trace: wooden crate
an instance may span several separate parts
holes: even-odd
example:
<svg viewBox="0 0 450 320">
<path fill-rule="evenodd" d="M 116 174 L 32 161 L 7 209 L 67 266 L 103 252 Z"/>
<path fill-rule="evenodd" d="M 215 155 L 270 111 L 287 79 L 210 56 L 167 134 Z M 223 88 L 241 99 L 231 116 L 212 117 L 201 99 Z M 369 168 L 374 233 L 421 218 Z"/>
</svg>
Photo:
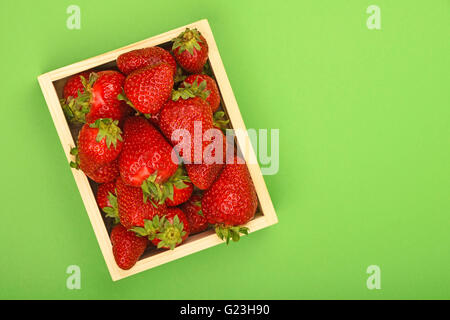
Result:
<svg viewBox="0 0 450 320">
<path fill-rule="evenodd" d="M 69 162 L 74 160 L 69 150 L 75 145 L 76 131 L 71 128 L 66 120 L 59 101 L 62 96 L 62 88 L 67 78 L 80 72 L 95 68 L 107 68 L 115 65 L 116 58 L 123 53 L 136 49 L 153 46 L 167 44 L 187 27 L 198 29 L 205 38 L 209 46 L 209 62 L 218 84 L 221 94 L 224 108 L 229 117 L 232 128 L 246 130 L 244 123 L 219 54 L 211 29 L 207 20 L 205 19 L 139 42 L 56 70 L 40 75 L 38 79 L 40 85 L 68 161 Z M 83 172 L 72 168 L 73 174 L 78 187 L 100 247 L 113 281 L 121 279 L 218 244 L 223 243 L 216 235 L 213 230 L 208 230 L 202 233 L 191 236 L 181 245 L 173 250 L 154 250 L 145 253 L 135 266 L 129 270 L 122 270 L 115 263 L 108 231 L 109 227 L 105 221 L 97 205 L 94 192 L 95 184 L 91 184 Z M 245 146 L 249 152 L 245 152 L 244 156 L 256 189 L 259 202 L 258 211 L 254 219 L 246 225 L 252 232 L 277 223 L 277 217 L 262 175 L 254 153 L 251 146 L 248 135 L 244 133 L 237 136 L 236 140 L 239 147 Z"/>
</svg>

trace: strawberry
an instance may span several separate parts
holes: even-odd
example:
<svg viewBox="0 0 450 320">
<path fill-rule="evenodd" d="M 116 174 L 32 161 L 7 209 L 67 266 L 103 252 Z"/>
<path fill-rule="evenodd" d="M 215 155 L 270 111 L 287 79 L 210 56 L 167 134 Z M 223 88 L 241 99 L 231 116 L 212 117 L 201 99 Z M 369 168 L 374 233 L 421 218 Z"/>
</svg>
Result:
<svg viewBox="0 0 450 320">
<path fill-rule="evenodd" d="M 168 184 L 170 184 L 170 189 L 166 199 L 165 200 L 166 205 L 171 207 L 180 205 L 182 203 L 186 202 L 190 197 L 193 191 L 193 185 L 190 181 L 189 177 L 186 174 L 184 169 L 180 166 L 175 174 L 168 180 Z"/>
<path fill-rule="evenodd" d="M 187 219 L 182 210 L 176 207 L 169 207 L 166 214 L 162 217 L 156 216 L 151 220 L 146 220 L 144 226 L 131 229 L 133 231 L 139 236 L 146 237 L 158 248 L 173 249 L 184 241 L 189 236 L 189 224 Z"/>
<path fill-rule="evenodd" d="M 64 98 L 60 100 L 64 112 L 69 121 L 74 122 L 74 123 L 78 122 L 85 123 L 85 114 L 88 111 L 82 112 L 76 105 L 76 99 L 80 95 L 84 93 L 84 87 L 83 83 L 85 83 L 87 78 L 89 79 L 90 72 L 83 72 L 69 78 L 66 83 L 63 89 L 63 94 Z"/>
<path fill-rule="evenodd" d="M 118 100 L 118 96 L 123 90 L 123 86 L 125 78 L 122 74 L 116 71 L 108 70 L 107 71 L 93 72 L 89 74 L 89 79 L 81 78 L 83 86 L 83 93 L 78 95 L 74 100 L 72 105 L 69 111 L 72 113 L 65 112 L 71 122 L 92 123 L 101 118 L 111 118 L 114 120 L 120 120 L 129 113 L 129 107 L 122 101 Z"/>
<path fill-rule="evenodd" d="M 204 231 L 208 228 L 208 221 L 205 217 L 202 211 L 201 202 L 202 198 L 202 194 L 198 193 L 193 194 L 189 200 L 181 205 L 180 207 L 185 214 L 188 221 L 190 230 L 190 234 L 198 233 Z"/>
<path fill-rule="evenodd" d="M 216 158 L 216 152 L 219 152 L 219 146 L 212 142 L 208 145 L 204 151 L 204 155 L 210 156 L 212 160 L 208 161 L 204 161 L 200 164 L 186 164 L 186 170 L 191 181 L 196 187 L 202 190 L 210 189 L 209 188 L 217 177 L 223 167 L 223 164 L 226 163 L 227 158 L 232 158 L 235 152 L 227 142 L 226 138 L 221 132 L 219 136 L 220 136 L 222 140 L 223 146 L 221 159 Z M 217 157 L 221 156 L 217 154 Z M 216 159 L 217 161 L 211 161 Z M 213 141 L 214 139 L 210 139 Z"/>
<path fill-rule="evenodd" d="M 223 159 L 215 159 L 215 151 L 216 145 L 212 143 L 216 135 L 222 137 L 224 145 L 222 155 L 225 155 L 225 150 L 226 140 L 222 132 L 213 126 L 211 110 L 207 102 L 199 97 L 189 97 L 189 92 L 183 89 L 174 92 L 173 99 L 168 102 L 160 113 L 160 129 L 167 138 L 170 139 L 175 148 L 186 164 L 186 169 L 192 183 L 197 187 L 203 190 L 209 187 L 222 169 L 224 163 Z M 183 148 L 186 144 L 191 147 L 190 154 L 185 154 Z M 185 141 L 184 137 L 177 134 L 184 131 L 190 134 L 186 139 L 190 141 Z M 205 138 L 207 133 L 214 133 L 209 141 Z M 205 154 L 213 156 L 208 159 L 204 157 Z"/>
<path fill-rule="evenodd" d="M 172 143 L 172 145 L 176 145 L 184 141 L 183 137 L 178 136 L 177 132 L 186 131 L 189 133 L 191 154 L 183 154 L 183 150 L 178 150 L 180 155 L 186 163 L 193 163 L 195 160 L 202 160 L 203 150 L 209 143 L 203 141 L 203 136 L 206 131 L 213 128 L 212 115 L 210 107 L 205 101 L 198 97 L 181 97 L 174 92 L 174 100 L 168 101 L 160 113 L 160 128 L 163 133 Z M 195 127 L 196 123 L 199 128 L 201 124 L 201 132 L 195 135 Z M 194 148 L 198 145 L 203 148 Z M 195 157 L 195 152 L 197 155 L 197 159 Z"/>
<path fill-rule="evenodd" d="M 234 157 L 233 163 L 227 163 L 217 179 L 210 188 L 204 194 L 202 201 L 202 210 L 209 223 L 214 224 L 217 235 L 222 239 L 225 239 L 228 245 L 229 240 L 238 241 L 241 233 L 248 234 L 248 228 L 240 226 L 251 220 L 254 216 L 258 205 L 256 192 L 246 165 L 238 163 L 238 158 Z"/>
<path fill-rule="evenodd" d="M 158 47 L 149 47 L 147 48 L 139 49 L 131 51 L 121 55 L 117 59 L 117 65 L 121 72 L 127 75 L 136 70 L 144 67 L 158 64 L 162 62 L 169 64 L 172 68 L 174 73 L 176 72 L 176 63 L 174 59 L 170 53 L 162 48 Z"/>
<path fill-rule="evenodd" d="M 205 190 L 209 188 L 217 177 L 224 165 L 218 164 L 208 164 L 204 163 L 202 164 L 186 164 L 186 170 L 190 179 L 195 186 L 201 190 Z"/>
<path fill-rule="evenodd" d="M 163 204 L 156 204 L 149 200 L 144 201 L 144 195 L 142 189 L 137 187 L 127 186 L 120 177 L 116 181 L 117 197 L 120 223 L 128 229 L 135 227 L 143 227 L 146 220 L 151 220 L 156 216 L 163 216 L 166 212 L 166 206 Z"/>
<path fill-rule="evenodd" d="M 97 190 L 96 199 L 98 205 L 105 213 L 107 217 L 113 218 L 116 224 L 120 222 L 118 213 L 118 209 L 116 189 L 116 185 L 115 180 L 111 182 L 105 183 L 99 185 Z"/>
<path fill-rule="evenodd" d="M 124 100 L 138 111 L 145 114 L 152 114 L 158 112 L 169 98 L 171 94 L 174 82 L 173 78 L 174 74 L 173 68 L 168 63 L 162 63 L 155 65 L 151 65 L 134 71 L 126 77 L 124 88 L 125 97 L 122 95 L 118 98 Z"/>
<path fill-rule="evenodd" d="M 84 87 L 82 77 L 83 77 L 85 82 L 89 77 L 90 73 L 89 71 L 85 71 L 85 72 L 80 73 L 69 78 L 66 83 L 63 89 L 63 93 L 64 99 L 68 100 L 70 97 L 75 98 L 77 98 L 79 94 L 85 93 L 84 92 Z"/>
<path fill-rule="evenodd" d="M 77 144 L 78 148 L 78 154 L 82 162 L 88 162 L 93 164 L 93 170 L 114 160 L 118 157 L 122 147 L 122 141 L 121 130 L 118 126 L 118 121 L 107 118 L 108 119 L 99 119 L 91 124 L 85 124 L 80 131 Z"/>
<path fill-rule="evenodd" d="M 192 29 L 186 28 L 186 30 L 180 34 L 177 38 L 173 39 L 173 44 L 172 49 L 174 56 L 178 63 L 182 68 L 188 72 L 193 73 L 201 73 L 202 70 L 208 58 L 208 45 L 204 37 L 200 33 L 197 29 Z"/>
<path fill-rule="evenodd" d="M 115 160 L 93 170 L 91 165 L 83 165 L 84 161 L 80 163 L 80 169 L 92 180 L 98 183 L 105 183 L 110 182 L 116 179 L 119 175 L 119 170 L 117 160 Z"/>
<path fill-rule="evenodd" d="M 189 89 L 192 93 L 205 99 L 209 104 L 213 113 L 219 108 L 220 102 L 220 93 L 216 81 L 212 78 L 207 75 L 199 74 L 188 76 L 180 86 L 180 87 Z"/>
<path fill-rule="evenodd" d="M 139 237 L 133 232 L 127 230 L 124 226 L 120 225 L 116 225 L 112 230 L 110 234 L 114 258 L 117 264 L 122 270 L 127 270 L 133 267 L 139 259 L 146 249 L 148 243 L 147 239 L 143 237 Z"/>
<path fill-rule="evenodd" d="M 71 168 L 80 169 L 92 180 L 98 183 L 105 183 L 110 182 L 116 179 L 119 175 L 119 169 L 117 160 L 110 162 L 100 166 L 81 154 L 79 154 L 78 148 L 72 148 L 71 153 L 73 155 L 76 157 L 76 161 L 70 163 Z"/>
<path fill-rule="evenodd" d="M 153 127 L 147 120 L 142 117 L 132 117 L 127 119 L 124 125 L 124 147 L 119 159 L 120 174 L 125 184 L 136 187 L 141 187 L 146 196 L 150 196 L 162 204 L 170 191 L 170 185 L 166 182 L 170 177 L 176 173 L 178 164 L 172 161 L 172 147 L 165 139 L 158 130 Z M 176 182 L 174 179 L 170 184 Z"/>
</svg>

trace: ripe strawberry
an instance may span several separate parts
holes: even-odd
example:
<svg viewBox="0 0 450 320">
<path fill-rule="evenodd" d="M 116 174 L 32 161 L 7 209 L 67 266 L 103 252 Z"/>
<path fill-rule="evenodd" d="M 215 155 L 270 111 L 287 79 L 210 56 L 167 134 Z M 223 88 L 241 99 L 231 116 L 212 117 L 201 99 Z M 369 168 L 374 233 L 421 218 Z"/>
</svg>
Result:
<svg viewBox="0 0 450 320">
<path fill-rule="evenodd" d="M 181 209 L 185 214 L 188 221 L 190 230 L 190 234 L 198 233 L 204 231 L 208 228 L 208 221 L 205 217 L 202 211 L 201 201 L 202 199 L 202 194 L 198 193 L 193 194 L 189 200 L 181 205 Z"/>
<path fill-rule="evenodd" d="M 204 164 L 186 164 L 186 169 L 189 177 L 193 184 L 198 188 L 202 190 L 208 189 L 212 184 L 219 174 L 223 167 L 223 165 L 219 164 L 208 164 L 202 163 Z"/>
<path fill-rule="evenodd" d="M 171 207 L 176 206 L 187 201 L 190 197 L 193 191 L 193 185 L 190 181 L 189 177 L 186 174 L 185 170 L 180 166 L 175 174 L 168 180 L 167 184 L 169 184 L 169 192 L 165 200 L 166 205 Z"/>
<path fill-rule="evenodd" d="M 177 170 L 178 164 L 172 161 L 172 147 L 165 139 L 158 130 L 153 127 L 147 120 L 141 117 L 132 117 L 127 119 L 124 125 L 124 147 L 119 159 L 120 174 L 125 184 L 137 187 L 141 187 L 145 195 L 155 199 L 158 202 L 163 203 L 166 197 L 169 195 L 170 187 L 166 182 Z M 176 183 L 174 179 L 171 183 Z"/>
<path fill-rule="evenodd" d="M 70 163 L 71 168 L 80 169 L 92 180 L 98 183 L 105 183 L 110 182 L 116 179 L 119 175 L 119 169 L 117 159 L 113 161 L 100 166 L 82 155 L 79 154 L 78 148 L 73 148 L 70 153 L 76 157 L 76 161 Z"/>
<path fill-rule="evenodd" d="M 145 114 L 152 114 L 158 112 L 169 98 L 171 94 L 174 82 L 173 78 L 174 74 L 173 68 L 168 63 L 161 63 L 156 65 L 152 65 L 136 70 L 130 74 L 128 76 L 125 81 L 124 90 L 126 97 L 120 96 L 120 99 L 128 100 L 128 103 L 134 107 L 138 111 Z"/>
<path fill-rule="evenodd" d="M 220 102 L 220 93 L 215 80 L 207 75 L 199 74 L 188 76 L 180 86 L 180 87 L 188 89 L 195 95 L 199 96 L 207 101 L 209 104 L 213 113 L 219 108 Z"/>
<path fill-rule="evenodd" d="M 186 28 L 186 30 L 180 34 L 177 38 L 173 39 L 174 42 L 172 48 L 175 58 L 180 66 L 188 72 L 193 73 L 201 73 L 202 70 L 208 58 L 208 45 L 204 37 L 200 33 L 197 29 L 192 29 Z"/>
<path fill-rule="evenodd" d="M 169 64 L 172 68 L 174 73 L 176 72 L 176 63 L 174 59 L 170 53 L 162 48 L 158 47 L 149 47 L 147 48 L 139 49 L 131 51 L 121 55 L 117 59 L 117 65 L 121 72 L 127 75 L 136 70 L 144 67 L 158 64 L 162 62 Z"/>
<path fill-rule="evenodd" d="M 211 139 L 212 142 L 204 149 L 204 161 L 200 164 L 186 164 L 186 170 L 191 181 L 196 187 L 202 190 L 208 190 L 221 171 L 224 163 L 226 163 L 227 158 L 232 159 L 234 155 L 234 151 L 228 143 L 225 136 L 219 131 L 219 136 L 221 137 L 223 149 L 220 150 L 220 141 L 214 142 L 215 138 Z M 220 151 L 222 152 L 222 155 L 219 154 Z"/>
<path fill-rule="evenodd" d="M 83 83 L 86 83 L 87 79 L 89 79 L 90 72 L 86 71 L 73 76 L 68 79 L 63 89 L 63 94 L 64 98 L 60 100 L 64 112 L 69 121 L 74 122 L 74 123 L 78 122 L 85 123 L 85 114 L 89 111 L 82 112 L 76 105 L 76 99 L 80 95 L 84 93 L 84 87 Z"/>
<path fill-rule="evenodd" d="M 147 239 L 143 237 L 139 237 L 133 232 L 127 230 L 124 226 L 120 225 L 116 225 L 113 229 L 111 233 L 111 240 L 113 252 L 114 257 L 117 264 L 122 270 L 127 270 L 133 267 L 139 259 L 144 252 L 146 248 L 148 243 Z"/>
<path fill-rule="evenodd" d="M 122 101 L 118 100 L 118 96 L 123 90 L 123 86 L 125 78 L 122 74 L 116 71 L 103 71 L 90 73 L 89 79 L 81 78 L 83 86 L 83 93 L 78 95 L 74 100 L 72 106 L 69 105 L 70 113 L 65 112 L 71 122 L 92 123 L 101 118 L 110 118 L 114 120 L 120 120 L 129 113 L 129 107 Z"/>
<path fill-rule="evenodd" d="M 79 93 L 84 93 L 84 87 L 83 82 L 81 77 L 84 77 L 84 81 L 88 81 L 86 80 L 89 79 L 90 72 L 89 71 L 85 71 L 85 72 L 80 73 L 73 76 L 68 79 L 63 89 L 63 95 L 66 100 L 70 98 L 70 97 L 74 98 L 78 98 Z"/>
<path fill-rule="evenodd" d="M 116 181 L 116 185 L 120 223 L 128 229 L 135 227 L 143 227 L 146 220 L 151 220 L 156 216 L 163 216 L 167 211 L 165 204 L 156 204 L 149 200 L 144 201 L 144 195 L 141 188 L 127 186 L 120 177 Z"/>
<path fill-rule="evenodd" d="M 98 183 L 105 183 L 110 182 L 116 179 L 119 175 L 119 170 L 117 162 L 117 160 L 115 160 L 102 166 L 96 169 L 91 171 L 90 169 L 84 169 L 84 168 L 83 164 L 80 165 L 80 169 L 92 180 Z"/>
<path fill-rule="evenodd" d="M 77 144 L 78 148 L 78 154 L 82 162 L 88 162 L 94 166 L 93 170 L 114 160 L 118 157 L 122 147 L 122 141 L 121 130 L 118 126 L 118 121 L 107 118 L 108 119 L 99 119 L 91 124 L 85 124 L 80 131 Z"/>
<path fill-rule="evenodd" d="M 227 163 L 225 167 L 217 179 L 210 188 L 204 194 L 202 201 L 202 206 L 203 212 L 209 223 L 214 224 L 217 235 L 222 239 L 225 239 L 228 245 L 229 240 L 238 241 L 241 233 L 248 234 L 248 228 L 239 226 L 245 224 L 253 218 L 258 205 L 256 192 L 246 165 L 238 163 L 237 156 L 232 163 Z"/>
<path fill-rule="evenodd" d="M 203 141 L 203 136 L 206 131 L 213 128 L 212 115 L 210 107 L 205 101 L 198 97 L 181 97 L 174 94 L 174 100 L 168 101 L 160 113 L 160 128 L 163 133 L 171 142 L 174 146 L 182 142 L 187 143 L 177 132 L 187 131 L 190 135 L 189 140 L 190 144 L 191 154 L 183 154 L 182 147 L 177 150 L 186 163 L 201 162 L 204 148 L 210 143 Z M 195 134 L 195 126 L 202 128 L 199 134 Z M 196 146 L 201 146 L 201 148 L 196 148 Z M 197 159 L 194 157 L 197 153 Z"/>
<path fill-rule="evenodd" d="M 97 73 L 97 78 L 92 86 L 90 101 L 90 110 L 86 117 L 86 122 L 91 123 L 100 118 L 111 118 L 114 120 L 122 120 L 125 116 L 129 114 L 129 107 L 122 101 L 118 100 L 118 96 L 121 92 L 122 94 L 125 77 L 120 73 L 116 71 L 101 71 Z"/>
<path fill-rule="evenodd" d="M 99 185 L 97 191 L 96 198 L 98 206 L 104 211 L 107 217 L 113 218 L 116 224 L 120 222 L 118 213 L 118 209 L 116 189 L 116 185 L 115 180 L 111 182 L 105 183 Z"/>
<path fill-rule="evenodd" d="M 163 216 L 156 216 L 151 220 L 146 220 L 144 227 L 139 227 L 131 229 L 133 231 L 139 236 L 146 237 L 158 248 L 173 249 L 184 241 L 189 236 L 189 223 L 183 211 L 176 207 L 169 207 L 166 214 Z"/>
</svg>

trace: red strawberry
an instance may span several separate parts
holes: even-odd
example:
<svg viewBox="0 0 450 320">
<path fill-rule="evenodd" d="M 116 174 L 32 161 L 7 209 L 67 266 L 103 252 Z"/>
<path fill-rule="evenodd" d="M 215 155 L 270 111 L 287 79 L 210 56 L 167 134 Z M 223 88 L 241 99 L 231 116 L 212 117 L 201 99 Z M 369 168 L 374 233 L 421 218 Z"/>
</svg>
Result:
<svg viewBox="0 0 450 320">
<path fill-rule="evenodd" d="M 83 82 L 81 77 L 84 77 L 84 81 L 88 81 L 86 80 L 89 79 L 90 72 L 89 71 L 85 71 L 85 72 L 80 73 L 69 78 L 66 83 L 63 89 L 63 95 L 66 100 L 70 98 L 70 97 L 75 98 L 77 98 L 79 93 L 84 93 L 84 87 Z"/>
<path fill-rule="evenodd" d="M 139 237 L 133 232 L 127 230 L 124 226 L 120 225 L 116 225 L 113 229 L 111 233 L 111 240 L 113 252 L 114 257 L 117 264 L 122 270 L 127 270 L 133 267 L 139 259 L 144 252 L 148 244 L 148 240 L 144 237 Z"/>
<path fill-rule="evenodd" d="M 178 150 L 183 159 L 187 163 L 192 163 L 196 160 L 202 160 L 203 150 L 209 143 L 203 140 L 203 136 L 206 131 L 213 128 L 212 115 L 210 107 L 205 101 L 198 97 L 189 98 L 187 97 L 180 98 L 176 91 L 173 98 L 177 101 L 172 100 L 168 101 L 160 113 L 160 128 L 164 135 L 171 141 L 174 146 L 181 142 L 185 142 L 182 136 L 178 135 L 177 132 L 187 131 L 190 135 L 189 140 L 190 144 L 191 154 L 183 154 L 182 148 Z M 195 126 L 202 129 L 195 135 Z M 201 148 L 196 148 L 196 146 L 201 146 Z M 197 153 L 197 159 L 194 157 Z"/>
<path fill-rule="evenodd" d="M 200 33 L 197 29 L 192 29 L 186 28 L 186 30 L 180 34 L 177 38 L 173 39 L 174 42 L 172 48 L 175 58 L 180 66 L 188 72 L 193 73 L 201 73 L 202 70 L 208 58 L 208 45 L 204 37 Z"/>
<path fill-rule="evenodd" d="M 78 122 L 85 123 L 85 115 L 88 111 L 88 109 L 82 111 L 77 104 L 76 98 L 80 95 L 84 93 L 84 84 L 89 78 L 90 72 L 84 72 L 73 76 L 68 79 L 63 89 L 63 93 L 64 99 L 61 99 L 61 104 L 64 112 L 69 121 L 74 122 L 74 123 Z"/>
<path fill-rule="evenodd" d="M 119 175 L 119 169 L 118 165 L 117 160 L 113 161 L 95 169 L 90 169 L 93 167 L 88 165 L 84 165 L 85 162 L 80 162 L 80 169 L 92 180 L 98 183 L 105 183 L 110 182 L 116 179 Z"/>
<path fill-rule="evenodd" d="M 169 192 L 165 201 L 166 205 L 171 207 L 176 206 L 187 201 L 190 197 L 193 191 L 193 185 L 190 181 L 188 176 L 186 174 L 184 169 L 180 166 L 175 174 L 169 179 L 167 183 L 170 184 L 169 188 L 170 188 Z"/>
<path fill-rule="evenodd" d="M 100 118 L 111 118 L 114 120 L 120 120 L 124 117 L 129 114 L 129 107 L 122 101 L 118 100 L 118 95 L 122 93 L 125 77 L 120 73 L 116 71 L 101 71 L 97 73 L 97 78 L 92 86 L 90 101 L 90 110 L 86 117 L 86 122 L 91 123 Z"/>
<path fill-rule="evenodd" d="M 217 179 L 210 188 L 204 194 L 202 201 L 202 210 L 209 223 L 215 224 L 217 235 L 222 239 L 226 238 L 227 244 L 231 238 L 234 242 L 239 240 L 239 234 L 243 233 L 247 234 L 249 228 L 239 227 L 252 219 L 256 211 L 258 205 L 256 192 L 246 165 L 238 163 L 237 156 L 232 163 L 227 163 L 225 167 Z"/>
<path fill-rule="evenodd" d="M 121 130 L 118 126 L 118 120 L 114 121 L 110 119 L 99 119 L 91 124 L 85 124 L 80 131 L 78 138 L 78 152 L 81 162 L 85 161 L 90 163 L 94 166 L 93 169 L 96 169 L 116 159 L 118 156 L 122 148 L 122 141 Z"/>
<path fill-rule="evenodd" d="M 135 227 L 143 227 L 145 223 L 145 220 L 151 220 L 156 216 L 163 216 L 166 212 L 166 206 L 163 204 L 156 204 L 149 199 L 144 202 L 144 195 L 141 188 L 133 187 L 125 185 L 122 179 L 118 178 L 116 182 L 119 216 L 121 224 L 128 229 Z"/>
<path fill-rule="evenodd" d="M 221 158 L 219 153 L 216 159 L 216 152 L 218 152 L 219 144 L 211 142 L 204 151 L 204 155 L 210 156 L 211 160 L 209 161 L 205 161 L 200 164 L 186 164 L 186 170 L 191 181 L 195 186 L 202 190 L 210 189 L 209 188 L 217 177 L 222 169 L 224 164 L 228 158 L 232 159 L 234 152 L 233 148 L 228 144 L 225 136 L 220 133 L 223 144 L 222 154 Z M 208 158 L 204 158 L 204 160 L 208 160 Z M 210 139 L 213 141 L 214 139 Z"/>
<path fill-rule="evenodd" d="M 130 104 L 138 111 L 147 114 L 157 113 L 169 98 L 171 94 L 174 82 L 173 78 L 174 74 L 173 68 L 168 63 L 161 63 L 156 65 L 151 65 L 134 71 L 126 78 L 124 88 L 125 95 L 127 96 L 121 99 L 128 99 Z"/>
<path fill-rule="evenodd" d="M 194 94 L 199 96 L 205 99 L 209 104 L 213 113 L 219 108 L 220 102 L 220 93 L 215 80 L 207 75 L 198 74 L 188 76 L 181 85 L 182 88 L 186 88 L 190 90 Z"/>
<path fill-rule="evenodd" d="M 176 63 L 174 59 L 170 53 L 162 48 L 158 47 L 149 47 L 147 48 L 139 49 L 131 51 L 121 55 L 117 59 L 117 66 L 124 74 L 128 75 L 133 71 L 144 67 L 158 64 L 162 62 L 169 64 L 172 68 L 174 73 L 176 72 Z"/>
<path fill-rule="evenodd" d="M 187 164 L 186 169 L 189 177 L 194 185 L 201 190 L 205 190 L 209 188 L 217 177 L 224 165 L 216 164 Z"/>
<path fill-rule="evenodd" d="M 190 230 L 190 234 L 198 233 L 204 231 L 208 228 L 208 220 L 204 216 L 202 210 L 201 202 L 202 198 L 202 194 L 196 193 L 186 202 L 181 205 L 181 209 L 185 214 L 188 221 Z"/>
<path fill-rule="evenodd" d="M 169 207 L 166 214 L 163 216 L 156 216 L 151 220 L 146 220 L 144 227 L 133 228 L 132 231 L 133 231 L 140 236 L 147 237 L 158 248 L 173 249 L 184 241 L 189 236 L 189 223 L 183 211 L 176 207 Z"/>
<path fill-rule="evenodd" d="M 107 217 L 113 218 L 116 224 L 120 222 L 118 212 L 118 208 L 116 190 L 116 185 L 115 180 L 111 182 L 105 183 L 99 185 L 97 191 L 96 198 L 98 206 L 104 211 Z"/>
<path fill-rule="evenodd" d="M 177 170 L 178 164 L 172 161 L 172 147 L 165 139 L 158 130 L 153 127 L 147 120 L 141 117 L 132 117 L 127 119 L 124 125 L 124 147 L 119 159 L 120 174 L 125 184 L 137 187 L 141 187 L 146 196 L 150 196 L 158 202 L 163 203 L 170 191 L 170 187 L 166 182 Z"/>
<path fill-rule="evenodd" d="M 66 113 L 71 121 L 92 123 L 101 118 L 111 118 L 114 120 L 120 120 L 129 113 L 129 107 L 122 101 L 118 100 L 118 95 L 122 93 L 125 78 L 120 72 L 108 70 L 109 71 L 101 71 L 97 73 L 94 72 L 90 73 L 89 79 L 81 78 L 83 86 L 83 93 L 74 99 L 72 107 L 70 108 L 71 114 Z"/>
<path fill-rule="evenodd" d="M 110 182 L 116 179 L 119 175 L 119 169 L 117 159 L 113 161 L 100 166 L 96 163 L 84 156 L 79 154 L 78 148 L 72 148 L 71 153 L 73 155 L 76 157 L 76 161 L 70 163 L 71 168 L 80 169 L 92 180 L 98 183 L 105 183 Z"/>
</svg>

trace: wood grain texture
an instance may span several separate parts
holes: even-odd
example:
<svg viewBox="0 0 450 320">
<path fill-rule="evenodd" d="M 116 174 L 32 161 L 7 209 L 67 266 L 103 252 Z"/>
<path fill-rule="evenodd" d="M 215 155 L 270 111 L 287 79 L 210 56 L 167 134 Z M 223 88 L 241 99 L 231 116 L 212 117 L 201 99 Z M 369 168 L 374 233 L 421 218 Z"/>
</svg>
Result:
<svg viewBox="0 0 450 320">
<path fill-rule="evenodd" d="M 192 28 L 197 28 L 207 40 L 209 47 L 209 59 L 212 70 L 216 78 L 225 108 L 228 115 L 233 129 L 240 129 L 241 133 L 236 135 L 237 143 L 241 150 L 245 149 L 244 156 L 258 195 L 260 212 L 246 226 L 253 232 L 269 226 L 278 222 L 273 205 L 249 139 L 246 128 L 227 76 L 210 27 L 208 21 L 205 19 L 107 53 L 52 71 L 37 77 L 68 161 L 74 160 L 69 150 L 74 146 L 74 141 L 68 124 L 61 109 L 58 94 L 55 87 L 55 83 L 80 72 L 104 65 L 113 63 L 119 55 L 129 51 L 141 48 L 159 45 L 169 42 L 187 27 Z M 116 265 L 112 252 L 112 248 L 108 232 L 95 199 L 95 195 L 86 176 L 80 170 L 72 169 L 73 174 L 107 266 L 113 280 L 115 281 L 219 244 L 223 242 L 211 230 L 189 237 L 186 242 L 173 250 L 161 251 L 145 256 L 130 270 L 122 270 Z"/>
</svg>

